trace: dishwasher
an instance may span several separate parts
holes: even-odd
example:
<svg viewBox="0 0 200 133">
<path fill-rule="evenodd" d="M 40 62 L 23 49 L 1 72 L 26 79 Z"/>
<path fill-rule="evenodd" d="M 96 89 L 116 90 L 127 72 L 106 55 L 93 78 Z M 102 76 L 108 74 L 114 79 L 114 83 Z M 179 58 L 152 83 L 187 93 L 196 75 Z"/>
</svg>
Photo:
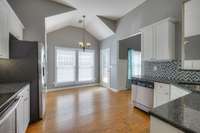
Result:
<svg viewBox="0 0 200 133">
<path fill-rule="evenodd" d="M 138 108 L 146 112 L 149 112 L 153 107 L 153 102 L 154 82 L 146 81 L 142 81 L 134 80 L 132 84 L 132 98 L 133 106 Z"/>
</svg>

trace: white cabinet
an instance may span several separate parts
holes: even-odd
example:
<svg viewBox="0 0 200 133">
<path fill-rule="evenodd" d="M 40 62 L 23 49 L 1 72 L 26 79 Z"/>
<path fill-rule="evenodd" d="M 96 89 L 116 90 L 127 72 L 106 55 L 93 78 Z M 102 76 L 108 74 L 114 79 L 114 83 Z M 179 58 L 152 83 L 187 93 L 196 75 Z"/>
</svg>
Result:
<svg viewBox="0 0 200 133">
<path fill-rule="evenodd" d="M 155 83 L 154 88 L 154 108 L 169 102 L 181 97 L 191 93 L 191 91 L 183 89 L 173 85 L 160 83 Z"/>
<path fill-rule="evenodd" d="M 166 19 L 161 21 L 154 24 L 141 29 L 142 35 L 142 59 L 145 61 L 158 61 L 167 60 L 171 60 L 175 59 L 175 24 L 173 19 L 169 18 Z"/>
<path fill-rule="evenodd" d="M 153 28 L 154 30 L 153 26 L 148 26 L 150 27 L 147 27 L 143 29 L 142 30 L 142 45 L 143 43 L 142 48 L 142 59 L 145 60 L 154 60 L 155 58 L 155 51 L 154 53 L 155 48 L 154 43 L 154 38 L 153 40 L 154 35 L 153 35 L 154 33 Z"/>
<path fill-rule="evenodd" d="M 20 20 L 17 16 L 13 10 L 10 5 L 8 5 L 9 11 L 9 20 L 8 18 L 9 22 L 8 25 L 9 23 L 9 32 L 17 38 L 17 39 L 22 40 L 23 38 L 23 31 L 24 27 Z"/>
<path fill-rule="evenodd" d="M 170 101 L 170 85 L 168 84 L 159 83 L 155 83 L 154 88 L 154 108 L 161 105 L 166 103 Z"/>
<path fill-rule="evenodd" d="M 170 98 L 171 101 L 179 98 L 186 95 L 192 93 L 188 90 L 185 90 L 176 86 L 172 85 L 171 84 L 171 88 L 169 89 L 171 89 L 171 93 Z"/>
<path fill-rule="evenodd" d="M 4 119 L 4 122 L 0 124 L 0 133 L 15 133 L 15 127 L 16 129 L 15 122 L 15 111 L 13 111 L 5 121 Z"/>
<path fill-rule="evenodd" d="M 0 0 L 0 58 L 7 59 L 9 59 L 9 33 L 13 34 L 14 36 L 20 40 L 24 39 L 23 38 L 23 29 L 24 27 L 19 19 L 6 0 Z"/>
<path fill-rule="evenodd" d="M 200 30 L 199 26 L 200 20 L 200 7 L 199 9 L 200 5 L 200 0 L 187 0 L 189 1 L 185 2 L 184 7 L 184 37 L 189 37 L 197 35 L 200 35 Z"/>
<path fill-rule="evenodd" d="M 200 60 L 184 60 L 184 62 L 183 66 L 184 64 L 183 68 L 187 70 L 200 70 Z"/>
<path fill-rule="evenodd" d="M 8 59 L 9 57 L 9 38 L 8 23 L 8 15 L 9 11 L 6 5 L 6 1 L 2 0 L 0 0 L 0 58 Z"/>
<path fill-rule="evenodd" d="M 162 121 L 152 116 L 150 118 L 150 133 L 185 133 L 180 130 L 170 125 L 169 124 Z"/>
<path fill-rule="evenodd" d="M 30 86 L 28 85 L 24 87 L 23 91 L 19 94 L 20 100 L 19 104 L 17 108 L 17 133 L 25 133 L 29 123 L 30 117 Z"/>
<path fill-rule="evenodd" d="M 155 32 L 156 36 L 156 59 L 159 60 L 170 60 L 175 59 L 175 24 L 171 22 L 166 20 L 167 21 L 163 21 L 159 23 L 155 26 L 156 30 L 155 28 L 156 34 Z"/>
</svg>

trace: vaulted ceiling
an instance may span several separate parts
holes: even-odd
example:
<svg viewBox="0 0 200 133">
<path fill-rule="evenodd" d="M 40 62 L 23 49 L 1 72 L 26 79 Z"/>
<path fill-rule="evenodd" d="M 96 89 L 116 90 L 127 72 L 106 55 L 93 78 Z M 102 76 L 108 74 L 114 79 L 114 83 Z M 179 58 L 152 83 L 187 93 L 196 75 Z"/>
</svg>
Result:
<svg viewBox="0 0 200 133">
<path fill-rule="evenodd" d="M 82 27 L 80 26 L 82 25 L 77 22 L 82 18 L 82 15 L 86 15 L 86 30 L 95 37 L 99 40 L 102 40 L 114 34 L 115 30 L 114 26 L 116 26 L 116 21 L 135 8 L 147 0 L 53 0 L 55 1 L 62 4 L 75 8 L 75 10 L 73 11 L 57 15 L 46 18 L 46 26 L 47 32 L 52 32 L 59 29 L 69 26 Z"/>
</svg>

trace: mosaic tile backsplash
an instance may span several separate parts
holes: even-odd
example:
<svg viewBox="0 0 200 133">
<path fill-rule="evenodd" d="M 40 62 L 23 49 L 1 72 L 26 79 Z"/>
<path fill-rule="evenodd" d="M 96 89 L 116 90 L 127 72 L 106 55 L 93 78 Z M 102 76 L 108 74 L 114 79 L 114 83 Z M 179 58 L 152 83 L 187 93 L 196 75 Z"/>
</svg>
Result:
<svg viewBox="0 0 200 133">
<path fill-rule="evenodd" d="M 179 69 L 181 63 L 177 61 L 172 61 L 170 62 L 145 62 L 144 65 L 144 75 L 147 76 L 151 76 L 151 77 L 167 79 L 172 80 L 178 80 L 192 82 L 200 82 L 200 71 L 186 71 Z"/>
</svg>

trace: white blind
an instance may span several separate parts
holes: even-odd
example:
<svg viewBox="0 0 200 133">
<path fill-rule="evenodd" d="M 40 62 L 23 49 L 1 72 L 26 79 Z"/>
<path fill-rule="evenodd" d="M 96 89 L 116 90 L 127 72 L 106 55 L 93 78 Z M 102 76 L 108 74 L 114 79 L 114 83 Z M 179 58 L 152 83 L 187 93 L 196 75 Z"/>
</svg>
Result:
<svg viewBox="0 0 200 133">
<path fill-rule="evenodd" d="M 133 62 L 132 71 L 132 76 L 142 75 L 141 74 L 141 52 L 135 51 L 134 51 L 132 55 L 132 64 Z"/>
<path fill-rule="evenodd" d="M 75 80 L 75 76 L 76 60 L 76 51 L 72 50 L 65 49 L 61 48 L 56 48 L 56 82 L 59 83 L 74 82 Z"/>
<path fill-rule="evenodd" d="M 79 63 L 78 70 L 79 71 L 78 74 L 78 80 L 82 82 L 87 81 L 93 81 L 94 79 L 94 54 L 95 56 L 94 51 L 89 51 L 89 52 L 87 51 L 83 52 L 79 51 L 78 56 Z"/>
</svg>

